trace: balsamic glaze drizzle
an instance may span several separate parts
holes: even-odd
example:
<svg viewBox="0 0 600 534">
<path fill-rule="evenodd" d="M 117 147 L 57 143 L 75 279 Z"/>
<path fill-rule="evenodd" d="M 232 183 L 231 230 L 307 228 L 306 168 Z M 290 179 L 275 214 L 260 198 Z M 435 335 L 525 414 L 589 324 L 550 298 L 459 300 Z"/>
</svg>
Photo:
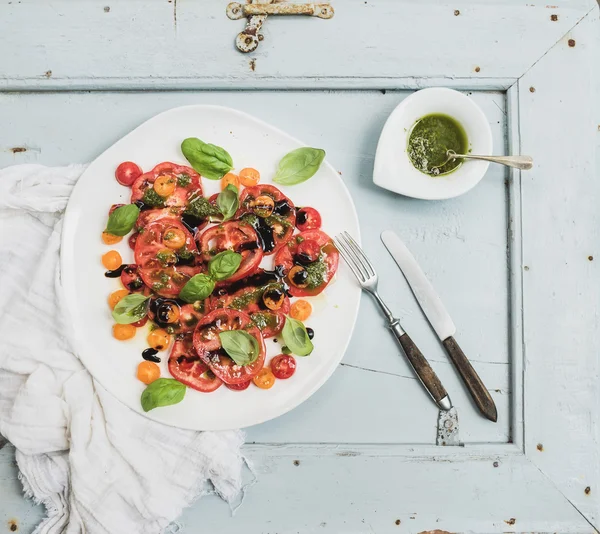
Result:
<svg viewBox="0 0 600 534">
<path fill-rule="evenodd" d="M 120 277 L 122 272 L 127 266 L 126 264 L 122 264 L 122 265 L 118 267 L 119 268 L 113 270 L 109 270 L 105 272 L 105 277 L 110 278 L 116 278 Z"/>
</svg>

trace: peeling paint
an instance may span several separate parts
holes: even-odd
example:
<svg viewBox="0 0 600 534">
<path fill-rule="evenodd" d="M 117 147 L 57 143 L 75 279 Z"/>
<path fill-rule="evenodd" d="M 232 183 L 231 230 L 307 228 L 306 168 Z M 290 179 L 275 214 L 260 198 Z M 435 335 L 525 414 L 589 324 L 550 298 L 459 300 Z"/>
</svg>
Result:
<svg viewBox="0 0 600 534">
<path fill-rule="evenodd" d="M 504 520 L 505 523 L 509 525 L 514 525 L 516 523 L 516 519 L 515 518 L 511 518 L 508 520 Z"/>
<path fill-rule="evenodd" d="M 360 453 L 355 451 L 344 451 L 336 453 L 337 456 L 346 457 L 351 457 L 360 456 Z"/>
<path fill-rule="evenodd" d="M 460 15 L 460 11 L 457 9 L 455 10 L 454 11 L 454 16 L 458 16 Z"/>
<path fill-rule="evenodd" d="M 474 71 L 478 73 L 481 70 L 479 66 L 476 66 L 474 70 Z"/>
<path fill-rule="evenodd" d="M 396 519 L 395 524 L 395 525 L 399 526 L 401 524 L 401 520 L 400 519 Z"/>
<path fill-rule="evenodd" d="M 52 75 L 52 70 L 49 70 L 45 72 L 44 75 L 46 78 L 50 78 Z"/>
<path fill-rule="evenodd" d="M 575 47 L 576 45 L 576 41 L 573 39 L 569 39 L 568 42 L 568 46 L 571 47 Z"/>
<path fill-rule="evenodd" d="M 584 491 L 585 494 L 588 495 L 591 493 L 591 487 L 589 486 L 587 486 Z"/>
<path fill-rule="evenodd" d="M 27 148 L 23 147 L 12 147 L 14 148 L 10 148 L 10 150 L 13 154 L 18 153 L 26 152 L 27 150 Z"/>
<path fill-rule="evenodd" d="M 295 466 L 299 466 L 300 465 L 300 461 L 298 460 L 294 460 L 293 463 Z"/>
<path fill-rule="evenodd" d="M 536 448 L 537 448 L 538 451 L 542 452 L 544 449 L 543 445 L 540 443 L 538 443 Z"/>
<path fill-rule="evenodd" d="M 347 367 L 364 371 L 376 373 L 393 376 L 414 380 L 418 379 L 413 376 L 408 376 L 390 372 L 363 367 L 346 363 L 340 363 L 339 366 Z"/>
<path fill-rule="evenodd" d="M 591 261 L 595 260 L 594 259 L 594 258 L 591 254 L 589 257 L 588 255 L 588 260 Z"/>
<path fill-rule="evenodd" d="M 256 60 L 257 59 L 253 58 L 249 61 L 250 70 L 254 72 L 256 68 Z"/>
<path fill-rule="evenodd" d="M 533 93 L 536 91 L 535 87 L 531 86 L 529 89 L 530 92 Z"/>
<path fill-rule="evenodd" d="M 495 468 L 499 467 L 499 463 L 498 461 L 494 461 L 493 463 L 493 467 Z"/>
<path fill-rule="evenodd" d="M 8 524 L 8 528 L 10 532 L 17 532 L 19 527 L 18 528 L 18 523 L 17 519 L 11 519 L 6 523 Z"/>
<path fill-rule="evenodd" d="M 550 18 L 552 22 L 553 21 L 557 21 L 558 19 L 558 15 L 554 14 L 552 14 Z"/>
<path fill-rule="evenodd" d="M 104 8 L 104 12 L 106 13 L 110 12 L 110 6 L 105 6 Z"/>
</svg>

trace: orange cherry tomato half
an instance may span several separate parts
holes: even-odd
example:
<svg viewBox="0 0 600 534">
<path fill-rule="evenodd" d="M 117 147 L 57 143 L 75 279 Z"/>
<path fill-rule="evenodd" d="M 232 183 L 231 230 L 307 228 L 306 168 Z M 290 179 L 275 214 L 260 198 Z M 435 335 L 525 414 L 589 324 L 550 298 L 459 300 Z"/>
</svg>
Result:
<svg viewBox="0 0 600 534">
<path fill-rule="evenodd" d="M 122 341 L 130 339 L 134 337 L 136 332 L 135 326 L 128 324 L 114 324 L 113 327 L 113 336 L 118 340 Z"/>
<path fill-rule="evenodd" d="M 110 309 L 113 309 L 120 300 L 129 294 L 129 291 L 125 289 L 121 289 L 116 291 L 115 291 L 109 295 L 108 300 L 108 302 Z"/>
<path fill-rule="evenodd" d="M 102 235 L 102 240 L 105 244 L 110 245 L 115 244 L 121 241 L 123 237 L 119 236 L 116 236 L 107 232 L 103 232 Z"/>
<path fill-rule="evenodd" d="M 150 347 L 159 351 L 163 351 L 169 347 L 171 339 L 171 336 L 163 329 L 155 329 L 148 334 L 148 343 Z"/>
<path fill-rule="evenodd" d="M 105 268 L 109 270 L 114 270 L 121 266 L 122 262 L 121 256 L 119 252 L 115 250 L 111 250 L 102 256 L 102 263 Z"/>
<path fill-rule="evenodd" d="M 243 186 L 250 187 L 256 185 L 260 180 L 260 175 L 259 171 L 253 168 L 245 168 L 240 171 L 239 176 L 240 181 Z"/>
<path fill-rule="evenodd" d="M 262 389 L 270 389 L 274 385 L 275 381 L 275 377 L 272 371 L 267 367 L 265 367 L 258 372 L 258 373 L 252 380 L 256 386 Z"/>
<path fill-rule="evenodd" d="M 163 244 L 169 248 L 175 250 L 182 248 L 186 243 L 186 235 L 184 231 L 176 227 L 168 227 L 163 233 Z"/>
<path fill-rule="evenodd" d="M 239 189 L 240 185 L 240 181 L 238 176 L 236 174 L 232 173 L 226 173 L 221 180 L 221 189 L 224 190 L 228 185 L 232 185 Z"/>
<path fill-rule="evenodd" d="M 290 311 L 290 316 L 295 319 L 301 321 L 305 321 L 311 315 L 312 311 L 312 306 L 307 300 L 300 299 L 292 304 Z"/>
<path fill-rule="evenodd" d="M 169 196 L 175 191 L 177 184 L 176 178 L 171 175 L 160 175 L 155 181 L 153 185 L 154 191 L 160 196 L 164 198 Z"/>
<path fill-rule="evenodd" d="M 127 161 L 120 164 L 117 168 L 115 172 L 115 178 L 120 184 L 128 187 L 132 185 L 135 180 L 143 173 L 140 167 L 134 163 L 129 161 Z"/>
<path fill-rule="evenodd" d="M 148 361 L 143 361 L 138 365 L 137 372 L 137 378 L 145 384 L 150 384 L 159 378 L 160 378 L 160 368 L 156 363 Z"/>
</svg>

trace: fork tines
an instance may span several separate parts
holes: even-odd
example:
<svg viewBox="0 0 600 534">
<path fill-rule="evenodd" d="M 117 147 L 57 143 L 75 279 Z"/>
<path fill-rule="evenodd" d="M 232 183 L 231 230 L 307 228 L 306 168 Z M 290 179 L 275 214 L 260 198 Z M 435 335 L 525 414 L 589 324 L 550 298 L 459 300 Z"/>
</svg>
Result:
<svg viewBox="0 0 600 534">
<path fill-rule="evenodd" d="M 372 264 L 359 246 L 347 231 L 345 231 L 334 237 L 334 242 L 340 253 L 358 280 L 363 283 L 376 276 L 376 272 Z"/>
</svg>

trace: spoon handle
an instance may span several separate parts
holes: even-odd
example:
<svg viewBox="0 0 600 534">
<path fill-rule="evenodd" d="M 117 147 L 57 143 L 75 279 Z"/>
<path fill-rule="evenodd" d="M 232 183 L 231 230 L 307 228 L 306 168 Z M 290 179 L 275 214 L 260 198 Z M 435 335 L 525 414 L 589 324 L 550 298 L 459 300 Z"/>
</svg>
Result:
<svg viewBox="0 0 600 534">
<path fill-rule="evenodd" d="M 533 164 L 533 159 L 529 156 L 520 155 L 516 156 L 490 156 L 472 155 L 456 155 L 457 158 L 473 159 L 484 160 L 524 170 L 528 170 L 532 168 Z"/>
</svg>

